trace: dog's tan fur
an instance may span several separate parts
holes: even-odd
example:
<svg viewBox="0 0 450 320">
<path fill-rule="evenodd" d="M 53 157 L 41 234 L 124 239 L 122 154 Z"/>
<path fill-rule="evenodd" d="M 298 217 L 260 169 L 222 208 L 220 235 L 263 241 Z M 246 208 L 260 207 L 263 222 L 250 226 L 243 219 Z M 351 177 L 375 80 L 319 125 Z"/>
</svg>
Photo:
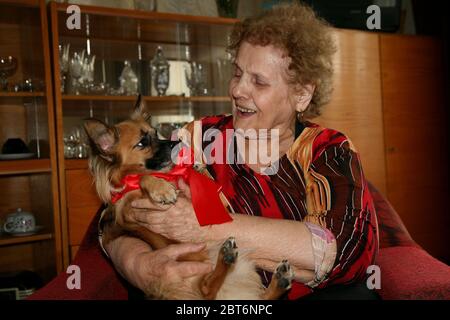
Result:
<svg viewBox="0 0 450 320">
<path fill-rule="evenodd" d="M 140 238 L 150 244 L 153 249 L 160 249 L 176 242 L 154 233 L 139 225 L 134 219 L 131 213 L 131 202 L 135 199 L 149 197 L 153 202 L 168 203 L 174 203 L 177 198 L 177 192 L 174 186 L 165 180 L 148 175 L 141 178 L 140 183 L 141 189 L 129 192 L 121 199 L 112 206 L 111 199 L 111 192 L 120 189 L 119 184 L 122 178 L 128 174 L 135 173 L 150 172 L 146 167 L 146 160 L 153 158 L 158 150 L 156 131 L 147 122 L 149 117 L 144 104 L 138 101 L 136 108 L 130 119 L 111 127 L 97 120 L 88 120 L 85 124 L 86 131 L 90 139 L 92 152 L 89 162 L 90 168 L 93 174 L 97 191 L 100 197 L 108 206 L 103 233 L 103 243 L 106 244 L 121 235 L 126 233 Z M 204 277 L 191 277 L 187 287 L 171 286 L 158 287 L 152 286 L 145 290 L 146 295 L 153 298 L 180 299 L 275 299 L 281 296 L 286 289 L 278 289 L 276 276 L 270 290 L 264 290 L 259 276 L 252 261 L 247 259 L 245 253 L 240 252 L 239 259 L 234 263 L 225 263 L 224 254 L 235 253 L 235 246 L 230 248 L 230 243 L 234 244 L 233 240 L 228 240 L 224 243 L 207 243 L 207 248 L 203 252 L 183 256 L 180 261 L 216 261 L 215 271 Z M 151 142 L 147 148 L 136 147 L 144 135 L 149 135 Z M 291 280 L 293 276 L 290 267 L 286 277 Z M 170 166 L 158 171 L 168 171 Z"/>
</svg>

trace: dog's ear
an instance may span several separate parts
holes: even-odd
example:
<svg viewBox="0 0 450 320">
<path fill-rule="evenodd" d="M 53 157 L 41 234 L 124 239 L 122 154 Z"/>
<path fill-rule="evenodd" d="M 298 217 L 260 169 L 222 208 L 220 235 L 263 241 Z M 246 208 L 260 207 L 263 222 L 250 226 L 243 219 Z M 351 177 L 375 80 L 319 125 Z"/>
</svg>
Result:
<svg viewBox="0 0 450 320">
<path fill-rule="evenodd" d="M 144 120 L 148 122 L 151 117 L 151 116 L 148 110 L 145 102 L 141 95 L 142 94 L 139 94 L 135 105 L 134 110 L 131 116 L 131 119 L 134 120 L 138 120 L 139 118 L 143 118 Z"/>
<path fill-rule="evenodd" d="M 115 145 L 119 138 L 117 130 L 113 127 L 110 127 L 106 124 L 99 120 L 95 119 L 87 119 L 84 123 L 84 128 L 91 143 L 91 148 L 96 149 L 101 157 L 108 161 L 112 161 L 113 150 Z"/>
</svg>

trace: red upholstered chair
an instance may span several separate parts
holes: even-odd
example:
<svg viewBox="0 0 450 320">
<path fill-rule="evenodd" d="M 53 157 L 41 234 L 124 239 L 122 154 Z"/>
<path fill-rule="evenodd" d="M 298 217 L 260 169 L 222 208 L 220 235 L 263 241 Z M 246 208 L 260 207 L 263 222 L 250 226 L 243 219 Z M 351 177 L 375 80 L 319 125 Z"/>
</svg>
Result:
<svg viewBox="0 0 450 320">
<path fill-rule="evenodd" d="M 381 271 L 381 289 L 377 291 L 383 299 L 450 299 L 450 267 L 432 257 L 413 241 L 397 213 L 388 202 L 374 187 L 370 186 L 375 202 L 380 230 L 380 251 L 376 262 Z M 128 299 L 127 285 L 115 271 L 111 264 L 103 255 L 97 241 L 97 225 L 99 214 L 97 214 L 87 231 L 81 246 L 72 264 L 79 266 L 81 271 L 81 289 L 69 290 L 66 285 L 68 274 L 62 273 L 43 288 L 39 290 L 29 298 L 33 300 L 46 299 Z"/>
<path fill-rule="evenodd" d="M 414 242 L 400 218 L 388 201 L 370 184 L 370 189 L 372 193 L 377 214 L 380 233 L 380 249 L 376 263 L 380 267 L 381 273 L 381 288 L 378 292 L 383 299 L 450 299 L 450 267 L 434 258 Z"/>
</svg>

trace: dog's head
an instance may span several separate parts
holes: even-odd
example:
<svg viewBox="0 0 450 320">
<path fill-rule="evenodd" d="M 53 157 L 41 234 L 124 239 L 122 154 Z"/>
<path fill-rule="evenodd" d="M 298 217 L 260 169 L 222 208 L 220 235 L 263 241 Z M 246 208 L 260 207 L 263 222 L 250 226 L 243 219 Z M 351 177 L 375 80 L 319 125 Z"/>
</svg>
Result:
<svg viewBox="0 0 450 320">
<path fill-rule="evenodd" d="M 171 168 L 171 149 L 174 143 L 167 141 L 159 140 L 156 131 L 149 123 L 150 115 L 143 100 L 139 96 L 134 109 L 129 119 L 112 126 L 110 126 L 99 120 L 93 119 L 85 120 L 84 127 L 90 142 L 91 149 L 90 166 L 96 180 L 97 190 L 102 198 L 105 193 L 105 184 L 117 184 L 123 176 L 129 173 L 134 173 L 146 170 L 165 171 Z M 99 190 L 99 184 L 103 191 Z"/>
</svg>

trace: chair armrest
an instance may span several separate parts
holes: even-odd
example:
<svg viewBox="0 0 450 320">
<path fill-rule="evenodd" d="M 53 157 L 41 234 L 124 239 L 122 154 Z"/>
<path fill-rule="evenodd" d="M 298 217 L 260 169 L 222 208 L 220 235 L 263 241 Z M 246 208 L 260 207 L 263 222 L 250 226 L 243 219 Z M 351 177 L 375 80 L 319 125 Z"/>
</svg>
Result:
<svg viewBox="0 0 450 320">
<path fill-rule="evenodd" d="M 422 300 L 441 299 L 450 300 L 450 267 L 434 258 L 421 248 L 414 246 L 399 246 L 381 249 L 376 262 L 381 271 L 381 288 L 378 292 L 383 299 L 418 299 Z"/>
</svg>

